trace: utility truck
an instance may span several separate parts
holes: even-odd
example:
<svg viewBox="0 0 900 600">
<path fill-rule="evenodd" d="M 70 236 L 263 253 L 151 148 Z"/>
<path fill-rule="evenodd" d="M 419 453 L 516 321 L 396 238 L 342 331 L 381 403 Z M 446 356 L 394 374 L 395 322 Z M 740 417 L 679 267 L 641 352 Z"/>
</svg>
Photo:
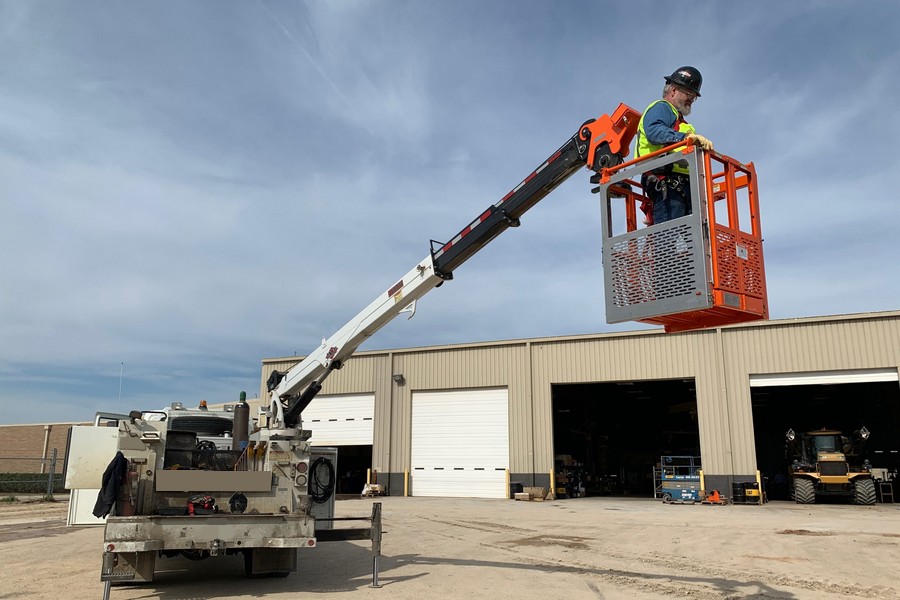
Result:
<svg viewBox="0 0 900 600">
<path fill-rule="evenodd" d="M 376 505 L 366 527 L 332 529 L 337 449 L 312 447 L 308 441 L 312 432 L 300 430 L 289 439 L 264 427 L 252 432 L 249 405 L 243 399 L 240 403 L 213 410 L 203 404 L 197 409 L 185 409 L 179 402 L 162 411 L 135 412 L 119 420 L 116 456 L 107 469 L 94 512 L 97 518 L 109 513 L 105 526 L 102 580 L 109 582 L 152 582 L 158 558 L 184 557 L 198 561 L 221 555 L 242 554 L 247 576 L 283 577 L 296 569 L 297 549 L 314 547 L 319 539 L 372 539 L 376 558 L 380 536 L 380 506 Z"/>
</svg>

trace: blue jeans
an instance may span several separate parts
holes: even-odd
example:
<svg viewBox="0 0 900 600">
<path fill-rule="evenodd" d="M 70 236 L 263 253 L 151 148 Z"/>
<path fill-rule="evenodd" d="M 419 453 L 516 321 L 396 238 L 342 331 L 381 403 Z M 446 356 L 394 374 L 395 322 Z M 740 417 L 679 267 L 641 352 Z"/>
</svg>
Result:
<svg viewBox="0 0 900 600">
<path fill-rule="evenodd" d="M 645 178 L 641 178 L 646 194 L 653 202 L 653 216 L 654 224 L 658 224 L 690 214 L 692 211 L 690 193 L 690 182 L 685 176 L 680 186 L 672 187 L 671 182 L 677 181 L 678 176 L 667 176 L 664 180 L 660 181 L 658 186 L 647 182 Z M 665 184 L 665 189 L 661 188 Z"/>
</svg>

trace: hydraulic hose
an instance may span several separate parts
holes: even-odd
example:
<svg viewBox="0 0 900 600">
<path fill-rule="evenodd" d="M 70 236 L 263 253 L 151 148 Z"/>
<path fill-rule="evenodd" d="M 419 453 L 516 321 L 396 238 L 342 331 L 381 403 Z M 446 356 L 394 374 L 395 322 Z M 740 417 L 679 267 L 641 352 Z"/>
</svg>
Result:
<svg viewBox="0 0 900 600">
<path fill-rule="evenodd" d="M 335 487 L 335 471 L 333 463 L 327 457 L 321 456 L 311 464 L 310 483 L 310 495 L 314 502 L 321 504 L 326 502 L 333 495 Z"/>
</svg>

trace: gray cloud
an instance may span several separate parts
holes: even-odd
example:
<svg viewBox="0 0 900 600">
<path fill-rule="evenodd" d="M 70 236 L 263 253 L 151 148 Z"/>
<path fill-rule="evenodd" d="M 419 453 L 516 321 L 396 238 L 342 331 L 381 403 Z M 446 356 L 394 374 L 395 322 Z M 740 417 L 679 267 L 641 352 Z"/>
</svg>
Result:
<svg viewBox="0 0 900 600">
<path fill-rule="evenodd" d="M 3 423 L 90 418 L 95 410 L 161 407 L 172 401 L 223 401 L 257 389 L 261 357 L 308 353 L 428 253 L 428 239 L 447 240 L 526 176 L 588 119 L 625 102 L 641 110 L 660 94 L 663 75 L 684 63 L 698 65 L 706 83 L 691 120 L 726 153 L 755 163 L 759 173 L 771 312 L 775 318 L 893 309 L 900 292 L 894 233 L 900 210 L 892 184 L 899 170 L 893 144 L 900 127 L 888 112 L 900 90 L 895 74 L 900 52 L 893 29 L 900 11 L 893 3 L 871 4 L 865 12 L 838 0 L 789 6 L 769 0 L 749 6 L 699 2 L 683 5 L 684 21 L 660 18 L 658 2 L 634 2 L 621 11 L 606 3 L 484 2 L 286 2 L 261 0 L 241 3 L 0 2 L 0 215 L 0 403 Z M 525 216 L 522 228 L 505 234 L 460 269 L 455 280 L 423 299 L 413 321 L 395 320 L 363 347 L 373 349 L 627 329 L 638 326 L 605 324 L 597 200 L 583 171 Z M 122 399 L 118 394 L 121 363 L 125 363 Z"/>
</svg>

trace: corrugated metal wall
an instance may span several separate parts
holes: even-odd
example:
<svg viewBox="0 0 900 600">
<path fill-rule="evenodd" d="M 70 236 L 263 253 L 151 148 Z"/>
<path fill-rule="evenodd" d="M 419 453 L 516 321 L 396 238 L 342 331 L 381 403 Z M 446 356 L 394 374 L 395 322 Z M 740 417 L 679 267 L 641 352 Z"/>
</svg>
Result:
<svg viewBox="0 0 900 600">
<path fill-rule="evenodd" d="M 391 438 L 393 432 L 402 430 L 404 423 L 396 420 L 397 412 L 393 407 L 392 389 L 394 385 L 392 379 L 392 353 L 379 353 L 359 353 L 349 360 L 343 368 L 330 375 L 324 382 L 320 395 L 331 395 L 355 393 L 374 393 L 375 399 L 373 454 L 373 469 L 386 472 L 389 470 Z M 266 382 L 274 370 L 285 372 L 300 361 L 302 357 L 267 359 L 263 361 L 261 377 L 260 398 L 268 398 Z"/>
<path fill-rule="evenodd" d="M 384 377 L 383 370 L 387 364 L 385 360 L 389 357 L 389 353 L 360 353 L 347 363 L 345 367 L 331 375 L 324 383 L 321 394 L 336 394 L 376 392 L 375 385 L 377 377 Z M 268 359 L 263 361 L 260 394 L 260 398 L 268 398 L 266 382 L 273 371 L 286 371 L 299 362 L 303 357 Z"/>
<path fill-rule="evenodd" d="M 552 384 L 674 379 L 695 379 L 698 402 L 698 420 L 701 425 L 701 447 L 705 448 L 715 443 L 716 426 L 708 426 L 722 421 L 722 405 L 717 400 L 722 368 L 718 365 L 714 331 L 672 335 L 666 335 L 660 331 L 651 331 L 638 334 L 607 335 L 581 339 L 532 342 L 534 403 L 536 428 L 536 472 L 548 472 L 553 467 L 552 414 Z"/>
<path fill-rule="evenodd" d="M 734 448 L 734 468 L 743 473 L 752 473 L 755 469 L 755 446 L 752 431 L 752 408 L 750 398 L 750 375 L 900 367 L 900 313 L 867 315 L 853 315 L 812 320 L 782 321 L 764 325 L 722 330 L 723 357 L 726 368 L 725 374 L 729 401 L 731 442 Z"/>
<path fill-rule="evenodd" d="M 509 388 L 510 412 L 510 471 L 520 473 L 548 473 L 553 465 L 552 414 L 552 384 L 671 379 L 693 379 L 696 385 L 700 439 L 705 471 L 711 474 L 752 474 L 756 469 L 749 382 L 750 374 L 781 373 L 876 368 L 900 368 L 900 311 L 896 312 L 759 323 L 736 327 L 667 335 L 659 330 L 376 352 L 359 354 L 326 381 L 323 394 L 374 392 L 376 397 L 373 466 L 376 470 L 398 473 L 409 467 L 411 435 L 410 426 L 412 390 L 438 390 L 504 386 Z M 263 362 L 261 396 L 265 396 L 265 381 L 273 369 L 285 370 L 299 359 L 272 359 Z M 406 385 L 400 386 L 392 381 L 393 374 L 403 374 Z"/>
<path fill-rule="evenodd" d="M 533 443 L 531 435 L 531 402 L 528 388 L 526 343 L 505 345 L 471 346 L 358 354 L 325 381 L 321 395 L 375 392 L 375 427 L 373 449 L 373 468 L 381 472 L 402 472 L 410 467 L 411 437 L 410 419 L 412 392 L 418 390 L 443 390 L 488 387 L 508 387 L 510 402 L 510 444 L 511 468 L 530 472 L 532 468 Z M 301 359 L 269 359 L 263 362 L 261 394 L 265 394 L 265 382 L 273 370 L 285 371 Z M 401 387 L 392 380 L 393 374 L 402 374 L 406 382 Z"/>
<path fill-rule="evenodd" d="M 475 347 L 453 348 L 394 354 L 394 372 L 403 374 L 406 379 L 406 386 L 395 386 L 395 410 L 403 418 L 395 420 L 395 425 L 403 425 L 395 431 L 391 449 L 392 460 L 391 467 L 392 472 L 401 472 L 408 467 L 411 448 L 410 422 L 412 391 L 448 390 L 493 387 L 507 387 L 509 395 L 510 452 L 511 470 L 532 471 L 530 458 L 533 454 L 531 434 L 531 401 L 527 385 L 527 372 L 528 362 L 524 344 L 512 344 Z M 463 444 L 465 432 L 460 432 Z"/>
</svg>

